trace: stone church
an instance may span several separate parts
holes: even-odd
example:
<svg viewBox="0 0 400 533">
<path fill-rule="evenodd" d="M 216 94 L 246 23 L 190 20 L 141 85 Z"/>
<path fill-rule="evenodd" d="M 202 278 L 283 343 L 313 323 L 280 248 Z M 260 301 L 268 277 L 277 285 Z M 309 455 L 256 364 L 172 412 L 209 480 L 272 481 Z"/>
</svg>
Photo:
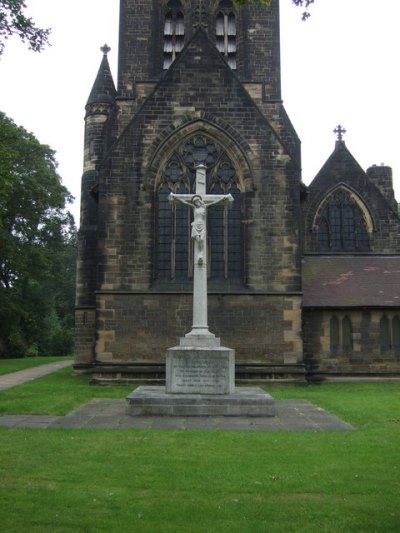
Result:
<svg viewBox="0 0 400 533">
<path fill-rule="evenodd" d="M 95 383 L 116 380 L 163 382 L 165 374 L 165 354 L 192 326 L 193 244 L 191 238 L 191 208 L 169 203 L 169 193 L 194 193 L 196 165 L 205 164 L 208 194 L 232 194 L 232 206 L 216 206 L 209 210 L 207 243 L 208 261 L 209 327 L 227 346 L 236 350 L 236 382 L 273 379 L 298 381 L 332 379 L 345 376 L 389 377 L 400 373 L 400 225 L 389 166 L 373 166 L 364 172 L 345 144 L 342 127 L 338 127 L 334 150 L 309 187 L 302 183 L 300 141 L 281 101 L 279 2 L 274 0 L 269 8 L 253 4 L 237 9 L 230 0 L 121 0 L 117 88 L 109 67 L 107 46 L 86 106 L 84 159 L 77 271 L 75 370 L 91 373 Z"/>
</svg>

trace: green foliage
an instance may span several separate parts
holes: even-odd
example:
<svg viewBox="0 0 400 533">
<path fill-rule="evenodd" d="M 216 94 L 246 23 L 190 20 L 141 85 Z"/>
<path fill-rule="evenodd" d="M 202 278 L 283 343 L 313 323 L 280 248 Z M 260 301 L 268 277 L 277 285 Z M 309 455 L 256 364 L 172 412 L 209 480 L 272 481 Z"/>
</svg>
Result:
<svg viewBox="0 0 400 533">
<path fill-rule="evenodd" d="M 54 152 L 21 127 L 17 127 L 4 113 L 0 113 L 0 299 L 2 303 L 0 310 L 0 355 L 19 356 L 51 353 L 60 354 L 70 353 L 72 349 L 72 327 L 76 231 L 72 215 L 65 210 L 66 203 L 71 201 L 72 197 L 63 185 L 56 171 Z"/>
<path fill-rule="evenodd" d="M 27 42 L 30 49 L 36 51 L 41 51 L 49 41 L 50 30 L 37 28 L 33 20 L 25 15 L 24 11 L 26 4 L 24 0 L 0 0 L 0 57 L 4 50 L 5 42 L 10 36 L 15 35 L 20 38 L 22 42 Z"/>
<path fill-rule="evenodd" d="M 305 20 L 311 15 L 307 10 L 310 5 L 315 2 L 312 0 L 292 0 L 292 2 L 295 6 L 305 8 L 302 14 L 302 19 Z M 251 3 L 258 4 L 266 6 L 270 5 L 272 0 L 234 0 L 234 4 L 238 7 Z"/>
</svg>

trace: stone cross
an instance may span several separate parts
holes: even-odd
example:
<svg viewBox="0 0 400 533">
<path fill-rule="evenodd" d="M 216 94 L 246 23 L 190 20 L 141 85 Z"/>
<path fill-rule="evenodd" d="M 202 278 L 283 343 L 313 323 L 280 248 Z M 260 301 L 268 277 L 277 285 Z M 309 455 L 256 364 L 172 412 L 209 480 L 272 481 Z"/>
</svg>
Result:
<svg viewBox="0 0 400 533">
<path fill-rule="evenodd" d="M 107 55 L 111 50 L 111 48 L 106 44 L 104 44 L 100 49 L 103 53 L 106 57 Z"/>
<path fill-rule="evenodd" d="M 227 204 L 233 202 L 232 194 L 222 195 L 206 194 L 206 168 L 203 164 L 199 164 L 196 168 L 196 187 L 195 194 L 178 194 L 170 193 L 169 200 L 173 203 L 178 203 L 189 205 L 193 210 L 193 218 L 191 235 L 194 242 L 194 273 L 193 296 L 193 321 L 192 330 L 185 337 L 202 337 L 209 338 L 215 336 L 209 332 L 208 326 L 207 305 L 207 208 L 218 203 Z"/>
<path fill-rule="evenodd" d="M 199 0 L 198 4 L 197 5 L 194 10 L 194 19 L 197 21 L 193 24 L 193 28 L 196 29 L 200 27 L 205 28 L 207 28 L 206 15 L 206 10 L 203 4 L 203 0 Z"/>
<path fill-rule="evenodd" d="M 343 136 L 346 132 L 346 130 L 339 124 L 333 131 L 337 136 L 337 140 L 342 141 L 343 137 Z"/>
</svg>

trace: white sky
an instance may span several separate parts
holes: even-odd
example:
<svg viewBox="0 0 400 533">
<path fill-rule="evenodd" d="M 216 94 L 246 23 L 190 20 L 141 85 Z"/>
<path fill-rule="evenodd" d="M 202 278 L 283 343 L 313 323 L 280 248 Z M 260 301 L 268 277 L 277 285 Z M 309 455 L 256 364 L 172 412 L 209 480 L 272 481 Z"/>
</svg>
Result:
<svg viewBox="0 0 400 533">
<path fill-rule="evenodd" d="M 347 130 L 345 140 L 349 149 L 364 169 L 373 164 L 385 163 L 393 168 L 396 197 L 400 200 L 400 155 L 398 130 L 400 126 L 400 80 L 397 55 L 400 51 L 400 32 L 398 26 L 400 2 L 396 0 L 318 0 L 311 8 L 312 17 L 305 23 L 300 20 L 301 10 L 291 5 L 291 0 L 281 0 L 282 93 L 286 109 L 302 142 L 303 181 L 308 185 L 334 149 L 335 135 L 331 132 L 340 122 Z M 0 63 L 0 108 L 18 124 L 33 132 L 39 140 L 56 150 L 60 173 L 64 183 L 76 198 L 72 211 L 78 223 L 80 182 L 83 156 L 84 107 L 101 61 L 100 46 L 107 42 L 112 48 L 109 58 L 115 82 L 117 77 L 118 29 L 119 0 L 27 0 L 29 14 L 40 27 L 52 27 L 52 47 L 39 54 L 30 51 L 15 38 L 9 40 Z"/>
</svg>

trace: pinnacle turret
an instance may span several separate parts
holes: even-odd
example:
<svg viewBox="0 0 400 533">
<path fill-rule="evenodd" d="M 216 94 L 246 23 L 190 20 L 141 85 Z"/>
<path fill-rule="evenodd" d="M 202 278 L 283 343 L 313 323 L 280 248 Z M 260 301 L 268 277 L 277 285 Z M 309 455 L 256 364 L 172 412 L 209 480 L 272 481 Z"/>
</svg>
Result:
<svg viewBox="0 0 400 533">
<path fill-rule="evenodd" d="M 109 64 L 107 55 L 110 49 L 107 44 L 100 48 L 103 53 L 103 58 L 87 102 L 87 105 L 100 103 L 107 104 L 113 104 L 115 100 L 116 90 Z"/>
</svg>

